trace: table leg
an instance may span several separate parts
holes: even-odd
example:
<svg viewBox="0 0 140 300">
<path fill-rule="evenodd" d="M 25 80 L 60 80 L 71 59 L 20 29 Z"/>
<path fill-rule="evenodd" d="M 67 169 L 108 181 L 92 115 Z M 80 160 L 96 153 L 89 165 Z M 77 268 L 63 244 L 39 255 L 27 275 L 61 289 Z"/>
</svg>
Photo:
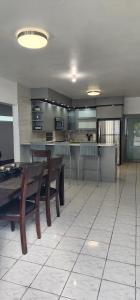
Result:
<svg viewBox="0 0 140 300">
<path fill-rule="evenodd" d="M 64 165 L 62 165 L 60 174 L 59 183 L 59 193 L 60 205 L 64 205 Z"/>
</svg>

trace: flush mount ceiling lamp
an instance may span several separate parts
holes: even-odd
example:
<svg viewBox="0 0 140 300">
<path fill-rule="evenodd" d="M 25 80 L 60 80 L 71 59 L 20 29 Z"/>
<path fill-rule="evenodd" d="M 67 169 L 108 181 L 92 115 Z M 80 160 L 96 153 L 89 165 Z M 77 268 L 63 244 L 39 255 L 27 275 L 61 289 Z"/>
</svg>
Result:
<svg viewBox="0 0 140 300">
<path fill-rule="evenodd" d="M 31 49 L 39 49 L 44 47 L 47 46 L 49 36 L 47 32 L 44 30 L 34 27 L 26 27 L 28 28 L 23 28 L 17 31 L 16 34 L 17 39 L 19 44 L 23 47 Z"/>
<path fill-rule="evenodd" d="M 90 96 L 98 96 L 102 93 L 101 92 L 100 90 L 91 90 L 87 91 L 87 94 Z"/>
</svg>

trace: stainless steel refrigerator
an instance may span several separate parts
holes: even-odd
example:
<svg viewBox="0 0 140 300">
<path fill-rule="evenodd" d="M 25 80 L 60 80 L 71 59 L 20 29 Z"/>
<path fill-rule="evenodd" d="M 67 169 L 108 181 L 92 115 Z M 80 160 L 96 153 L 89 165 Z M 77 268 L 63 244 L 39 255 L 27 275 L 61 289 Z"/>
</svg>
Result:
<svg viewBox="0 0 140 300">
<path fill-rule="evenodd" d="M 105 119 L 107 120 L 98 120 L 97 125 L 97 141 L 98 143 L 111 144 L 116 144 L 117 150 L 117 164 L 120 164 L 120 144 L 121 138 L 120 140 L 121 128 L 121 124 L 119 119 L 117 120 L 111 120 Z"/>
</svg>

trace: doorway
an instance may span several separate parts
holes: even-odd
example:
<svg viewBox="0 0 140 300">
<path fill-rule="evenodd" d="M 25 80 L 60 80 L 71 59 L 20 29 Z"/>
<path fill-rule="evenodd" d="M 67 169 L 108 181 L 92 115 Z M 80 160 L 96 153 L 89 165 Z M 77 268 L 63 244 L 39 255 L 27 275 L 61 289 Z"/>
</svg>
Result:
<svg viewBox="0 0 140 300">
<path fill-rule="evenodd" d="M 14 154 L 13 139 L 13 119 L 12 110 L 12 106 L 0 103 L 0 165 L 7 163 L 13 162 L 14 158 Z"/>
<path fill-rule="evenodd" d="M 140 161 L 140 115 L 139 117 L 133 118 L 131 117 L 126 119 L 126 131 L 125 129 L 126 137 L 126 156 L 128 161 Z"/>
</svg>

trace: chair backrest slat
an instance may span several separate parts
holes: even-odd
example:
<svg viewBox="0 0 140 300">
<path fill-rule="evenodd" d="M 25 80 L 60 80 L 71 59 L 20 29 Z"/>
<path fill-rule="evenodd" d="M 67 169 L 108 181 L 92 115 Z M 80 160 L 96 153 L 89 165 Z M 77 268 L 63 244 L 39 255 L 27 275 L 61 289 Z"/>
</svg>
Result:
<svg viewBox="0 0 140 300">
<path fill-rule="evenodd" d="M 40 150 L 35 149 L 31 150 L 32 152 L 32 160 L 33 162 L 37 161 L 41 162 L 44 161 L 44 162 L 49 160 L 51 156 L 51 151 L 49 150 Z"/>
<path fill-rule="evenodd" d="M 36 201 L 38 201 L 39 203 L 40 197 L 40 193 L 42 180 L 44 171 L 46 166 L 45 165 L 47 164 L 41 163 L 28 163 L 23 167 L 21 183 L 20 198 L 20 207 L 21 213 L 24 213 L 25 211 L 25 206 L 26 198 L 34 194 L 35 196 Z"/>
</svg>

